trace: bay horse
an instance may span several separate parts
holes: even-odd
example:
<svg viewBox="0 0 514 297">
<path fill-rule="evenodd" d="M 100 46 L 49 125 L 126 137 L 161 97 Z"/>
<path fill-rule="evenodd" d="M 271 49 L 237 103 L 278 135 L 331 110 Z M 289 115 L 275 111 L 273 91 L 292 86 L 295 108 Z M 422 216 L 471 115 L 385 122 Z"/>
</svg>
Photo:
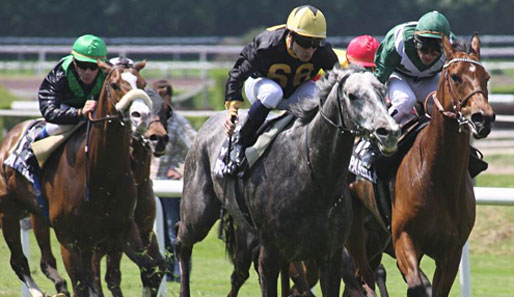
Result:
<svg viewBox="0 0 514 297">
<path fill-rule="evenodd" d="M 154 109 L 151 122 L 148 129 L 142 137 L 134 138 L 131 145 L 132 149 L 131 160 L 132 169 L 137 187 L 137 201 L 134 216 L 134 220 L 137 226 L 140 238 L 147 252 L 152 258 L 157 259 L 160 263 L 164 261 L 160 252 L 156 236 L 153 230 L 156 214 L 155 195 L 153 189 L 153 184 L 150 178 L 150 169 L 152 156 L 157 157 L 164 155 L 166 146 L 169 140 L 167 132 L 167 121 L 172 115 L 172 110 L 170 105 L 166 104 L 159 94 L 155 96 L 149 96 L 152 98 Z M 107 285 L 113 296 L 123 296 L 120 286 L 121 280 L 120 262 L 122 255 L 121 246 L 120 248 L 108 251 L 96 250 L 93 256 L 94 285 L 98 293 L 98 297 L 103 296 L 100 278 L 100 261 L 103 255 L 107 254 L 107 261 L 105 279 Z M 146 281 L 142 273 L 143 286 Z M 156 105 L 161 107 L 155 109 Z"/>
<path fill-rule="evenodd" d="M 169 139 L 166 129 L 166 123 L 172 113 L 171 106 L 167 105 L 157 93 L 156 96 L 149 95 L 152 100 L 153 110 L 148 127 L 143 136 L 138 133 L 133 135 L 131 145 L 132 149 L 131 156 L 132 167 L 137 187 L 137 201 L 134 218 L 144 247 L 154 259 L 162 259 L 155 235 L 152 231 L 156 213 L 155 197 L 149 177 L 152 153 L 156 158 L 162 156 Z M 58 292 L 69 295 L 65 280 L 57 273 L 56 261 L 51 249 L 50 238 L 50 226 L 40 216 L 31 215 L 32 225 L 37 242 L 41 252 L 40 265 L 42 271 L 54 284 Z M 121 246 L 117 249 L 108 251 L 95 249 L 92 260 L 93 280 L 93 287 L 99 297 L 103 295 L 100 277 L 100 262 L 103 256 L 107 254 L 107 267 L 105 278 L 107 285 L 113 296 L 123 296 L 120 286 L 121 278 L 120 263 L 122 255 Z"/>
<path fill-rule="evenodd" d="M 276 296 L 278 271 L 285 263 L 314 258 L 320 268 L 321 287 L 324 296 L 335 296 L 339 295 L 340 281 L 341 250 L 350 228 L 351 218 L 351 203 L 347 191 L 347 184 L 341 182 L 346 176 L 355 135 L 361 135 L 375 140 L 384 153 L 394 152 L 399 134 L 399 127 L 387 113 L 383 100 L 385 89 L 371 73 L 367 73 L 362 69 L 353 68 L 342 70 L 337 66 L 318 82 L 319 93 L 315 98 L 307 99 L 291 109 L 298 118 L 291 127 L 281 132 L 261 158 L 242 180 L 244 197 L 252 222 L 247 222 L 232 194 L 225 202 L 224 180 L 217 178 L 212 171 L 224 140 L 223 123 L 227 115 L 222 112 L 210 118 L 201 128 L 185 162 L 184 185 L 181 207 L 181 218 L 176 245 L 182 276 L 180 293 L 182 297 L 190 296 L 189 278 L 190 272 L 189 263 L 193 245 L 205 237 L 217 219 L 223 204 L 239 225 L 243 225 L 259 236 L 260 247 L 258 263 L 262 296 Z"/>
<path fill-rule="evenodd" d="M 476 204 L 471 176 L 468 172 L 468 162 L 470 151 L 470 134 L 477 138 L 485 138 L 489 133 L 496 116 L 488 102 L 487 83 L 490 77 L 486 70 L 480 63 L 480 40 L 476 32 L 471 39 L 469 51 L 465 51 L 451 44 L 445 36 L 442 42 L 447 61 L 443 68 L 430 121 L 427 127 L 418 134 L 412 146 L 400 164 L 397 172 L 390 184 L 392 203 L 392 219 L 391 232 L 393 248 L 399 269 L 408 285 L 407 296 L 427 296 L 444 297 L 448 295 L 457 273 L 463 246 L 467 240 L 474 224 Z M 362 223 L 362 219 L 355 213 L 353 229 L 349 239 L 352 255 L 356 261 L 358 278 L 372 287 L 372 269 L 368 266 Z M 424 254 L 435 260 L 436 268 L 431 287 L 427 285 L 419 264 Z M 358 199 L 365 199 L 366 193 L 359 191 L 370 187 L 359 187 L 356 183 L 353 187 Z"/>
<path fill-rule="evenodd" d="M 144 287 L 146 291 L 157 291 L 162 276 L 162 272 L 155 260 L 148 255 L 142 254 L 144 250 L 133 219 L 136 196 L 134 177 L 131 170 L 129 154 L 130 140 L 133 132 L 146 130 L 148 123 L 149 107 L 151 103 L 148 99 L 133 96 L 129 98 L 124 95 L 144 86 L 144 81 L 138 71 L 145 66 L 145 62 L 139 63 L 132 69 L 112 67 L 105 63 L 99 62 L 100 67 L 108 73 L 102 89 L 95 114 L 96 119 L 91 119 L 89 138 L 84 138 L 84 133 L 76 133 L 49 158 L 41 175 L 42 190 L 49 209 L 49 220 L 61 245 L 61 253 L 74 290 L 74 296 L 89 296 L 90 291 L 94 293 L 92 286 L 91 259 L 93 248 L 102 247 L 117 241 L 131 254 L 132 258 L 139 266 L 143 266 L 150 287 Z M 11 266 L 21 280 L 26 283 L 33 296 L 44 296 L 31 277 L 26 258 L 22 255 L 19 231 L 19 218 L 28 212 L 42 216 L 42 212 L 37 204 L 31 183 L 17 172 L 3 165 L 0 173 L 0 210 L 4 237 L 11 251 Z M 0 148 L 2 163 L 9 150 L 20 136 L 24 122 L 11 130 L 7 135 Z M 88 155 L 84 152 L 87 144 Z"/>
</svg>

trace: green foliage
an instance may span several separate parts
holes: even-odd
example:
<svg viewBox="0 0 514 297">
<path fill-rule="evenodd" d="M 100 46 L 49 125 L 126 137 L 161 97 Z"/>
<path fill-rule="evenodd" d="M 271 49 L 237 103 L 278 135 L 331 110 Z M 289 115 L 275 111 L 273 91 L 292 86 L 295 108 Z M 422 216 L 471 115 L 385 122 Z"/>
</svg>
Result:
<svg viewBox="0 0 514 297">
<path fill-rule="evenodd" d="M 76 1 L 38 1 L 34 0 L 16 1 L 0 1 L 0 18 L 2 22 L 0 29 L 0 36 L 60 36 L 75 37 L 85 33 L 91 33 L 106 37 L 117 36 L 240 36 L 254 28 L 261 28 L 285 23 L 287 17 L 292 8 L 306 3 L 301 1 L 281 1 L 265 0 L 257 1 L 243 0 L 239 1 L 227 0 L 212 1 L 208 0 L 184 1 L 153 0 L 150 5 L 144 1 L 102 0 L 91 1 L 77 9 Z M 448 16 L 454 32 L 458 34 L 468 34 L 477 30 L 484 34 L 512 34 L 511 16 L 514 9 L 514 2 L 507 0 L 414 0 L 389 1 L 385 6 L 383 0 L 367 0 L 365 10 L 358 1 L 344 0 L 333 1 L 311 0 L 311 4 L 321 9 L 327 18 L 329 35 L 352 35 L 367 34 L 382 35 L 395 24 L 416 20 L 425 12 L 436 9 Z"/>
</svg>

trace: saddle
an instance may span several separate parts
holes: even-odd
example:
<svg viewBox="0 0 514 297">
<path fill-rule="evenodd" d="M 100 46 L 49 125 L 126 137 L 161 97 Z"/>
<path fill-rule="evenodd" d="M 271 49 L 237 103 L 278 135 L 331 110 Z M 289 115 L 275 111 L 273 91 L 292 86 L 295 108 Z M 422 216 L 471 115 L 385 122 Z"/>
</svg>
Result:
<svg viewBox="0 0 514 297">
<path fill-rule="evenodd" d="M 235 177 L 223 175 L 226 164 L 227 156 L 230 152 L 229 138 L 227 138 L 222 145 L 218 157 L 212 170 L 215 177 L 222 179 L 225 184 L 224 189 L 224 200 L 236 201 L 238 207 L 241 212 L 240 217 L 249 224 L 246 228 L 253 229 L 254 224 L 246 204 L 243 194 L 243 179 L 252 167 L 267 149 L 280 132 L 291 126 L 294 121 L 294 116 L 286 112 L 267 120 L 258 130 L 256 139 L 253 145 L 246 148 L 245 153 L 247 160 L 247 166 L 238 173 Z M 222 201 L 222 209 L 225 208 L 226 201 Z M 240 216 L 237 213 L 235 217 Z M 221 216 L 224 215 L 222 210 Z"/>
</svg>

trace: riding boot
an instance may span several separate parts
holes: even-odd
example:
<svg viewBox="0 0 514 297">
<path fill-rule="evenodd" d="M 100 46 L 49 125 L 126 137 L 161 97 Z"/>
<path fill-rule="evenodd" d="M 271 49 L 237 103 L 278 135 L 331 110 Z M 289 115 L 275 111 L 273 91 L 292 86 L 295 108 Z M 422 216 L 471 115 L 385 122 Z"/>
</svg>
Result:
<svg viewBox="0 0 514 297">
<path fill-rule="evenodd" d="M 471 146 L 470 147 L 470 153 L 468 166 L 468 170 L 472 178 L 473 178 L 483 171 L 485 171 L 488 167 L 488 163 L 483 160 L 483 154 L 477 149 Z"/>
<path fill-rule="evenodd" d="M 230 154 L 230 159 L 225 168 L 225 175 L 234 175 L 246 166 L 246 161 L 245 150 L 255 142 L 256 138 L 256 133 L 260 126 L 262 125 L 270 111 L 270 109 L 263 105 L 258 99 L 251 107 L 244 123 L 238 132 L 234 136 L 234 145 Z"/>
</svg>

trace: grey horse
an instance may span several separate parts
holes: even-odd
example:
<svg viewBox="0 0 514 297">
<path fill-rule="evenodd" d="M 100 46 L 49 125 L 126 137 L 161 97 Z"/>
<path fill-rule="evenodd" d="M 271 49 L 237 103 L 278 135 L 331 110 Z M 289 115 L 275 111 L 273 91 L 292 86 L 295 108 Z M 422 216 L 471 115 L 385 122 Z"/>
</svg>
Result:
<svg viewBox="0 0 514 297">
<path fill-rule="evenodd" d="M 281 132 L 265 153 L 246 174 L 242 181 L 242 190 L 252 223 L 246 221 L 233 195 L 225 195 L 227 180 L 217 178 L 212 171 L 225 138 L 222 124 L 227 114 L 221 113 L 213 116 L 203 125 L 186 159 L 180 224 L 176 244 L 182 275 L 180 293 L 182 297 L 190 296 L 190 272 L 189 263 L 193 245 L 204 238 L 218 218 L 222 204 L 235 219 L 237 224 L 242 225 L 258 235 L 261 244 L 258 261 L 262 296 L 277 296 L 277 279 L 280 268 L 289 262 L 313 258 L 320 267 L 320 280 L 323 296 L 338 296 L 340 287 L 340 273 L 343 244 L 348 235 L 352 217 L 351 203 L 345 179 L 354 141 L 356 135 L 372 139 L 384 154 L 394 153 L 400 132 L 399 127 L 387 113 L 383 99 L 385 89 L 372 74 L 358 68 L 342 69 L 336 67 L 318 82 L 319 92 L 317 98 L 307 98 L 290 109 L 297 118 L 291 127 Z"/>
</svg>

